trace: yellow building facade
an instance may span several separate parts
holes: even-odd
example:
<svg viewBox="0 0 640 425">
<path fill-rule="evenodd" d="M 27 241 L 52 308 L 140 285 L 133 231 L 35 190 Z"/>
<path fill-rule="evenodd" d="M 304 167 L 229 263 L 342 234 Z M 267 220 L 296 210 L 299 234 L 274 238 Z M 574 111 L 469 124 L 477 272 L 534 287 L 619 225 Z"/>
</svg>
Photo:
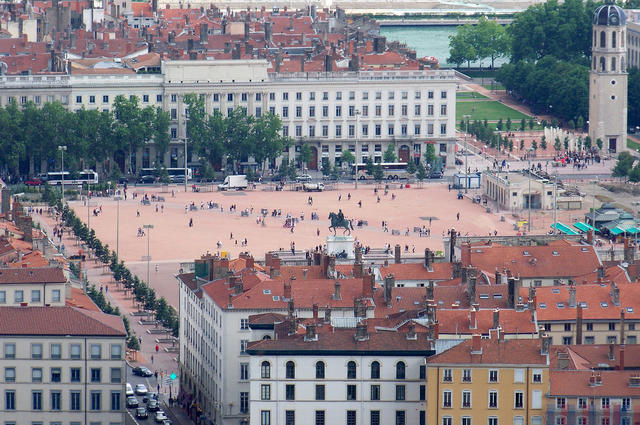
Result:
<svg viewBox="0 0 640 425">
<path fill-rule="evenodd" d="M 478 334 L 472 339 L 427 360 L 427 422 L 432 425 L 543 425 L 546 406 L 545 398 L 549 390 L 549 378 L 548 355 L 542 350 L 543 340 L 505 340 L 489 339 L 481 340 Z"/>
</svg>

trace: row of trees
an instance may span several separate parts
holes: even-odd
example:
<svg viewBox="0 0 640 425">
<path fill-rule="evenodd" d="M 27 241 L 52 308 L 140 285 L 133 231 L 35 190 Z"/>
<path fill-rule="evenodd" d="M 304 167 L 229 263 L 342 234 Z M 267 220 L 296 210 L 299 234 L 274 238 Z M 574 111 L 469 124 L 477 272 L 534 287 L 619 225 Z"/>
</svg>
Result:
<svg viewBox="0 0 640 425">
<path fill-rule="evenodd" d="M 487 59 L 491 60 L 492 69 L 496 58 L 508 56 L 510 45 L 509 35 L 503 26 L 493 20 L 489 20 L 485 17 L 481 17 L 475 26 L 469 23 L 459 27 L 457 33 L 449 37 L 450 43 L 450 56 L 446 62 L 457 64 L 458 67 L 465 63 L 470 67 L 471 62 L 481 61 Z"/>
<path fill-rule="evenodd" d="M 62 213 L 62 219 L 66 226 L 70 227 L 76 237 L 84 242 L 89 249 L 93 251 L 97 259 L 110 269 L 117 284 L 124 286 L 125 291 L 132 291 L 136 301 L 143 308 L 154 312 L 156 319 L 162 323 L 166 328 L 171 329 L 174 336 L 179 336 L 179 319 L 176 310 L 168 304 L 164 297 L 157 298 L 154 290 L 130 271 L 125 265 L 123 261 L 119 260 L 115 251 L 110 250 L 108 244 L 103 244 L 95 235 L 95 231 L 89 228 L 76 216 L 74 211 L 66 205 L 63 206 L 61 200 L 49 186 L 45 186 L 44 198 L 49 200 L 50 205 L 55 205 Z M 91 285 L 87 285 L 87 293 L 106 314 L 119 314 L 118 307 L 114 308 L 104 297 L 103 293 L 98 291 Z M 128 347 L 136 349 L 137 339 L 129 333 Z"/>
<path fill-rule="evenodd" d="M 204 97 L 193 94 L 186 94 L 183 100 L 188 107 L 187 134 L 197 154 L 211 164 L 220 164 L 225 157 L 230 160 L 235 171 L 240 161 L 246 161 L 252 156 L 259 165 L 264 166 L 266 161 L 275 159 L 281 155 L 284 149 L 292 145 L 292 139 L 281 135 L 282 125 L 279 117 L 268 112 L 258 117 L 248 114 L 245 108 L 237 107 L 226 117 L 218 111 L 211 115 L 206 112 Z"/>
<path fill-rule="evenodd" d="M 168 150 L 170 115 L 161 109 L 149 106 L 141 108 L 136 97 L 128 99 L 121 95 L 116 97 L 111 111 L 103 111 L 82 109 L 75 111 L 68 110 L 60 102 L 46 103 L 41 106 L 29 102 L 19 107 L 15 101 L 0 109 L 0 162 L 8 166 L 8 171 L 15 175 L 19 174 L 18 167 L 21 161 L 29 161 L 29 175 L 34 175 L 36 160 L 46 167 L 55 167 L 60 157 L 57 146 L 66 146 L 65 159 L 65 169 L 74 171 L 84 167 L 91 167 L 100 172 L 105 169 L 105 162 L 113 158 L 115 153 L 119 151 L 125 157 L 128 170 L 133 152 L 153 140 L 157 150 L 162 154 Z"/>
<path fill-rule="evenodd" d="M 618 160 L 613 170 L 613 175 L 617 177 L 627 178 L 633 182 L 640 182 L 640 160 L 634 167 L 634 162 L 636 161 L 635 157 L 629 153 L 623 150 L 618 156 Z"/>
</svg>

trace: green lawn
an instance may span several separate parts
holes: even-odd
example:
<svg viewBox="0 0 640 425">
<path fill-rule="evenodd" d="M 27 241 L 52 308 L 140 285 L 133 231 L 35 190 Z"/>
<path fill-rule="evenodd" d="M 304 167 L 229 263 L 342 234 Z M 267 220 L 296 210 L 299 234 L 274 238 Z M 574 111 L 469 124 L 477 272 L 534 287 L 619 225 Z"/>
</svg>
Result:
<svg viewBox="0 0 640 425">
<path fill-rule="evenodd" d="M 512 127 L 510 131 L 516 133 L 516 137 L 520 130 L 520 120 L 512 122 Z M 488 122 L 488 126 L 491 130 L 496 131 L 497 123 L 495 122 Z M 534 122 L 534 126 L 532 130 L 535 131 L 539 130 L 543 130 L 542 125 L 539 125 Z M 503 120 L 503 131 L 507 131 L 505 121 L 507 120 Z M 466 128 L 460 128 L 460 121 L 458 121 L 457 126 L 462 132 Z M 526 126 L 526 131 L 530 131 L 527 119 Z"/>
<path fill-rule="evenodd" d="M 627 141 L 627 147 L 630 149 L 640 152 L 640 143 L 635 142 L 635 141 L 628 138 Z"/>
<path fill-rule="evenodd" d="M 505 87 L 500 83 L 495 82 L 493 85 L 493 86 L 490 84 L 484 84 L 483 87 L 490 90 L 505 90 Z"/>
<path fill-rule="evenodd" d="M 484 95 L 477 92 L 457 92 L 456 95 L 456 99 L 487 99 L 487 96 Z"/>
<path fill-rule="evenodd" d="M 505 122 L 507 118 L 511 118 L 512 122 L 516 120 L 519 121 L 523 118 L 529 118 L 529 116 L 524 114 L 509 107 L 498 101 L 490 101 L 468 102 L 463 101 L 461 102 L 456 102 L 456 121 L 460 121 L 464 115 L 470 115 L 470 120 L 498 120 L 502 118 Z"/>
</svg>

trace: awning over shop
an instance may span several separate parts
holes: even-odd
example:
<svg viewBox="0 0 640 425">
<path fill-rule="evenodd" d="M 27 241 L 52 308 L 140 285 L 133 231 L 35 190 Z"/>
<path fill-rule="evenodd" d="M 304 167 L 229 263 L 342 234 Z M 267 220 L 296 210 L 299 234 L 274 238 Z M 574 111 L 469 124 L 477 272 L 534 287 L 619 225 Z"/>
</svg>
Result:
<svg viewBox="0 0 640 425">
<path fill-rule="evenodd" d="M 558 222 L 553 224 L 549 227 L 554 228 L 563 233 L 569 235 L 579 235 L 579 233 L 573 230 L 568 226 L 564 224 Z"/>
<path fill-rule="evenodd" d="M 577 222 L 573 223 L 573 226 L 581 231 L 586 233 L 587 232 L 590 230 L 595 231 L 596 229 L 592 226 L 586 223 L 582 222 Z"/>
</svg>

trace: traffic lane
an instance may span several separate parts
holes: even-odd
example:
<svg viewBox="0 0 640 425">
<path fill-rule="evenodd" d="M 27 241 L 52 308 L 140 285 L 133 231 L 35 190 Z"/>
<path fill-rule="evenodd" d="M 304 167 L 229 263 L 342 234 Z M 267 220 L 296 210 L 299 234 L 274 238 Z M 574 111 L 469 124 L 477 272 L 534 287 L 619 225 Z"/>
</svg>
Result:
<svg viewBox="0 0 640 425">
<path fill-rule="evenodd" d="M 157 392 L 158 386 L 154 376 L 148 377 L 137 376 L 133 374 L 133 368 L 127 364 L 126 371 L 127 382 L 131 384 L 131 385 L 135 392 L 136 385 L 140 384 L 144 384 L 149 392 Z M 148 412 L 150 416 L 146 419 L 137 419 L 135 416 L 136 412 L 136 408 L 127 408 L 126 422 L 130 425 L 138 425 L 155 423 L 154 419 L 155 412 Z M 143 395 L 139 395 L 135 394 L 139 404 L 139 407 L 147 407 L 148 403 L 143 403 Z M 159 393 L 158 397 L 161 404 L 162 394 Z"/>
</svg>

